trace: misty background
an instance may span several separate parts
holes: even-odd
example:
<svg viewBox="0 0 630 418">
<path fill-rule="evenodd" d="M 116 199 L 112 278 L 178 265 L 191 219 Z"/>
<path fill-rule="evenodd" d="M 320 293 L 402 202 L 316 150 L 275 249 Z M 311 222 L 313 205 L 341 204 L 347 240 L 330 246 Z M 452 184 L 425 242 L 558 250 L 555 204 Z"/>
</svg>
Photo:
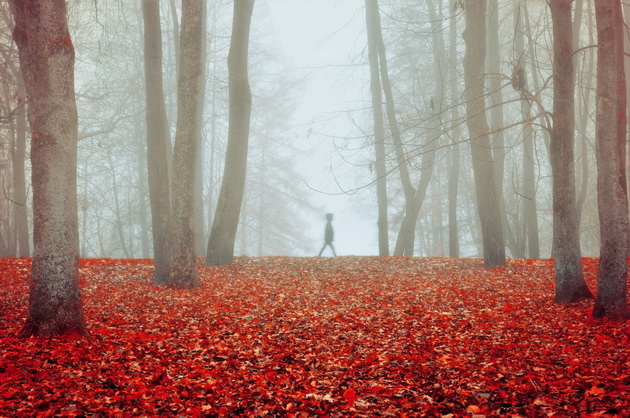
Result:
<svg viewBox="0 0 630 418">
<path fill-rule="evenodd" d="M 335 243 L 338 255 L 378 255 L 373 134 L 365 8 L 363 0 L 268 0 L 255 3 L 250 39 L 249 76 L 253 96 L 247 183 L 235 248 L 236 255 L 258 256 L 271 255 L 315 256 L 323 243 L 325 213 L 334 213 Z M 146 166 L 146 139 L 143 52 L 143 22 L 139 2 L 100 2 L 77 0 L 68 2 L 70 26 L 76 53 L 76 85 L 79 122 L 78 194 L 81 257 L 152 257 Z M 463 106 L 463 11 L 447 0 L 420 1 L 394 0 L 380 3 L 383 33 L 399 122 L 414 185 L 428 167 L 423 156 L 432 152 L 430 182 L 417 222 L 415 256 L 448 256 L 448 185 L 456 148 L 460 154 L 457 209 L 459 256 L 481 256 L 482 252 L 466 123 L 452 119 L 452 109 Z M 232 1 L 208 1 L 205 109 L 203 120 L 202 169 L 203 225 L 195 231 L 207 239 L 221 181 L 227 134 L 227 56 L 230 40 Z M 519 96 L 510 86 L 515 56 L 514 1 L 498 3 L 498 39 L 497 70 L 489 71 L 491 83 L 497 83 L 502 94 L 500 105 L 488 99 L 488 108 L 502 107 L 502 143 L 493 151 L 504 156 L 502 197 L 514 249 L 523 239 L 523 125 Z M 593 52 L 586 50 L 577 56 L 579 111 L 582 118 L 576 149 L 577 184 L 582 194 L 580 230 L 583 256 L 598 255 L 599 236 L 594 182 L 594 102 L 585 95 L 593 86 Z M 544 1 L 531 1 L 527 9 L 526 48 L 536 59 L 527 80 L 543 108 L 551 110 L 551 20 Z M 533 131 L 537 219 L 542 258 L 550 256 L 552 216 L 548 138 L 542 118 L 527 124 Z M 162 1 L 163 68 L 167 110 L 172 141 L 175 133 L 177 64 L 175 34 L 180 9 L 176 1 Z M 406 207 L 390 133 L 386 132 L 386 154 L 390 248 L 394 245 Z M 12 218 L 17 206 L 31 203 L 14 201 L 10 181 L 11 151 L 8 126 L 2 124 L 4 187 L 2 238 L 7 251 L 17 253 L 17 240 Z M 458 94 L 445 84 L 443 111 L 436 116 L 435 69 L 445 76 L 457 74 Z M 592 13 L 585 11 L 578 41 L 580 46 L 593 42 Z M 454 55 L 438 63 L 432 54 L 437 38 L 448 49 L 455 31 Z M 3 10 L 3 43 L 10 45 L 8 11 Z M 509 248 L 508 256 L 520 256 Z M 9 99 L 1 104 L 10 110 Z"/>
</svg>

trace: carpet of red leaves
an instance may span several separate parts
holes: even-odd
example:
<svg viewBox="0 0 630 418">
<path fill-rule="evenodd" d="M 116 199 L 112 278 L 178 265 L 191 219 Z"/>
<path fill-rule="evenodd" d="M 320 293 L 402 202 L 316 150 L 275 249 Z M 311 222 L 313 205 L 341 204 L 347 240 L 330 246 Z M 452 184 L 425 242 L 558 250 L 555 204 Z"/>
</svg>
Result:
<svg viewBox="0 0 630 418">
<path fill-rule="evenodd" d="M 591 320 L 592 301 L 566 306 L 553 305 L 553 277 L 551 260 L 511 260 L 506 267 L 485 269 L 479 259 L 346 257 L 332 258 L 240 258 L 231 266 L 199 268 L 203 287 L 190 291 L 153 286 L 151 260 L 81 260 L 81 282 L 90 338 L 81 340 L 14 339 L 25 319 L 30 260 L 0 258 L 0 416 L 158 416 L 292 416 L 296 417 L 381 416 L 478 416 L 538 417 L 543 416 L 630 416 L 630 325 Z M 588 284 L 594 289 L 597 259 L 584 259 Z"/>
</svg>

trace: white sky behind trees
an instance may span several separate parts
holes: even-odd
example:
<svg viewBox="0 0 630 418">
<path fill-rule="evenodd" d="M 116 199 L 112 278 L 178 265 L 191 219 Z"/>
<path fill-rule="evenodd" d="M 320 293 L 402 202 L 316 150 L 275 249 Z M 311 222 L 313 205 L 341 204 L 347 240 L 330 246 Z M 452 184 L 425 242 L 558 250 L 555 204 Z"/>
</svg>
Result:
<svg viewBox="0 0 630 418">
<path fill-rule="evenodd" d="M 312 190 L 312 203 L 325 209 L 320 219 L 314 219 L 310 228 L 319 248 L 323 243 L 325 212 L 334 212 L 335 244 L 338 255 L 378 255 L 374 187 L 367 184 L 374 179 L 368 168 L 372 147 L 360 150 L 347 161 L 348 152 L 338 153 L 338 147 L 353 149 L 366 143 L 365 134 L 371 135 L 371 131 L 362 133 L 360 127 L 367 126 L 364 119 L 369 108 L 369 74 L 365 65 L 366 56 L 364 52 L 367 40 L 365 31 L 364 0 L 271 0 L 257 2 L 253 23 L 253 33 L 263 33 L 277 46 L 276 51 L 288 69 L 287 77 L 301 79 L 302 90 L 296 93 L 298 106 L 292 118 L 292 134 L 306 158 L 299 165 Z M 360 187 L 356 193 L 342 193 Z M 327 249 L 324 255 L 330 255 Z"/>
</svg>

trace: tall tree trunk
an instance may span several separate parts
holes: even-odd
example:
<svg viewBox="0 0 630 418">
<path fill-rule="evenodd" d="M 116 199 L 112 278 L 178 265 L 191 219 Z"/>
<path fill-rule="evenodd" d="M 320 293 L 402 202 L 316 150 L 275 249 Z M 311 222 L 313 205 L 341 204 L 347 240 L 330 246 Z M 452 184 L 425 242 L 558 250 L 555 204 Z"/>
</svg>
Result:
<svg viewBox="0 0 630 418">
<path fill-rule="evenodd" d="M 466 95 L 467 123 L 471 141 L 472 160 L 479 216 L 483 242 L 484 265 L 488 267 L 505 265 L 505 248 L 501 223 L 496 221 L 500 218 L 499 204 L 496 191 L 493 161 L 488 133 L 489 129 L 486 113 L 484 86 L 484 66 L 486 51 L 486 0 L 466 0 L 466 28 L 463 34 L 466 45 L 464 64 Z"/>
<path fill-rule="evenodd" d="M 383 104 L 379 66 L 378 44 L 379 11 L 378 0 L 365 0 L 366 8 L 366 20 L 368 40 L 368 54 L 371 78 L 371 89 L 373 116 L 375 157 L 374 168 L 376 178 L 378 217 L 377 223 L 378 229 L 378 235 L 379 255 L 384 256 L 389 255 L 387 185 L 385 155 L 385 138 L 384 127 Z"/>
<path fill-rule="evenodd" d="M 205 0 L 184 0 L 182 4 L 182 14 L 180 38 L 181 42 L 178 89 L 178 111 L 173 160 L 171 247 L 170 260 L 170 272 L 169 285 L 179 288 L 200 286 L 197 270 L 197 259 L 195 245 L 194 214 L 194 202 L 196 166 L 200 131 L 201 116 L 199 111 L 202 81 L 203 77 L 202 58 L 203 8 L 207 7 Z"/>
<path fill-rule="evenodd" d="M 600 260 L 598 273 L 597 294 L 593 315 L 596 318 L 606 317 L 613 320 L 627 320 L 630 316 L 627 305 L 627 275 L 629 232 L 629 225 L 626 178 L 625 174 L 626 140 L 626 94 L 623 47 L 623 25 L 621 0 L 595 1 L 598 40 L 597 101 L 596 123 L 597 187 L 598 205 L 601 235 Z"/>
<path fill-rule="evenodd" d="M 457 215 L 458 211 L 457 208 L 460 165 L 460 147 L 458 143 L 460 133 L 460 129 L 454 128 L 452 131 L 454 132 L 455 142 L 452 147 L 448 183 L 448 218 L 449 252 L 449 257 L 459 257 L 459 236 Z M 456 104 L 459 94 L 458 90 L 457 51 L 457 16 L 455 12 L 456 8 L 457 0 L 452 0 L 451 15 L 449 21 L 449 83 L 451 107 L 451 119 L 457 123 L 460 119 L 459 108 Z"/>
<path fill-rule="evenodd" d="M 523 229 L 528 258 L 540 258 L 540 253 L 538 224 L 537 211 L 536 186 L 534 140 L 531 122 L 526 122 L 523 127 Z M 515 0 L 514 5 L 514 25 L 515 29 L 514 52 L 515 57 L 512 78 L 512 86 L 521 96 L 521 117 L 523 121 L 529 121 L 531 117 L 531 104 L 528 97 L 526 67 L 526 52 L 524 39 L 523 18 L 524 11 L 522 5 L 523 0 Z"/>
<path fill-rule="evenodd" d="M 20 107 L 16 115 L 16 136 L 15 147 L 12 153 L 12 167 L 14 198 L 15 203 L 14 212 L 14 223 L 17 234 L 17 257 L 30 257 L 30 238 L 28 225 L 27 208 L 26 178 L 25 171 L 26 145 L 27 120 L 25 103 L 26 97 L 26 92 L 22 81 L 18 87 L 18 93 L 19 97 L 18 104 Z"/>
<path fill-rule="evenodd" d="M 106 152 L 107 154 L 108 164 L 111 169 L 111 180 L 114 205 L 115 226 L 116 232 L 124 258 L 133 258 L 125 240 L 125 228 L 123 228 L 122 207 L 120 203 L 116 170 L 117 168 L 112 157 L 112 153 L 111 148 L 107 148 Z"/>
<path fill-rule="evenodd" d="M 502 81 L 500 59 L 499 26 L 499 0 L 488 0 L 487 9 L 487 21 L 488 25 L 487 36 L 487 71 L 490 76 L 486 78 L 488 84 L 490 107 L 490 128 L 494 133 L 491 138 L 492 152 L 494 166 L 495 184 L 501 219 L 502 230 L 512 257 L 523 258 L 523 251 L 511 228 L 508 218 L 504 194 L 505 162 L 506 151 L 504 125 L 503 91 L 501 85 Z"/>
<path fill-rule="evenodd" d="M 624 23 L 624 64 L 626 80 L 626 105 L 630 106 L 630 2 L 622 2 L 622 8 Z M 627 181 L 630 174 L 630 155 L 626 155 L 626 171 Z M 628 138 L 630 141 L 630 118 L 627 119 L 627 132 Z M 630 147 L 628 147 L 628 152 L 630 152 Z"/>
<path fill-rule="evenodd" d="M 442 110 L 443 96 L 443 76 L 442 72 L 445 64 L 444 49 L 444 44 L 441 38 L 441 30 L 432 0 L 427 0 L 427 6 L 432 24 L 433 41 L 434 69 L 435 94 L 432 100 L 433 114 L 431 119 L 429 132 L 424 145 L 425 149 L 422 155 L 420 180 L 417 188 L 408 202 L 407 197 L 409 191 L 405 191 L 406 199 L 406 211 L 397 238 L 394 255 L 414 256 L 415 235 L 417 220 L 425 198 L 433 171 L 435 158 L 435 150 L 439 145 L 439 141 L 441 134 L 439 126 L 439 116 Z"/>
<path fill-rule="evenodd" d="M 553 252 L 556 289 L 555 303 L 570 303 L 592 297 L 583 277 L 581 254 L 576 206 L 574 154 L 574 75 L 572 55 L 573 51 L 571 10 L 572 0 L 557 0 L 550 3 L 554 37 L 553 82 L 554 87 L 553 102 L 553 126 L 550 152 L 553 181 Z"/>
<path fill-rule="evenodd" d="M 205 265 L 218 265 L 229 264 L 233 262 L 235 240 L 244 192 L 245 184 L 249 133 L 251 109 L 251 94 L 248 78 L 248 48 L 251 17 L 255 0 L 241 0 L 234 3 L 232 37 L 228 60 L 229 90 L 229 117 L 228 140 L 223 178 L 215 214 L 208 242 Z"/>
<path fill-rule="evenodd" d="M 149 190 L 152 224 L 154 259 L 155 270 L 154 275 L 155 284 L 164 285 L 169 281 L 169 265 L 170 261 L 169 250 L 171 217 L 170 212 L 170 205 L 168 157 L 168 124 L 164 99 L 162 68 L 162 46 L 159 7 L 159 0 L 142 0 L 144 24 L 144 58 L 146 85 L 147 152 Z"/>
<path fill-rule="evenodd" d="M 10 4 L 15 22 L 13 35 L 19 51 L 19 60 L 26 87 L 28 114 L 32 135 L 31 157 L 32 173 L 34 233 L 34 249 L 30 282 L 29 312 L 25 326 L 19 334 L 23 337 L 34 335 L 49 337 L 62 335 L 79 336 L 87 334 L 84 318 L 79 283 L 79 248 L 76 180 L 78 123 L 74 86 L 74 49 L 67 25 L 65 0 L 33 1 L 20 1 L 12 0 Z"/>
<path fill-rule="evenodd" d="M 405 255 L 410 237 L 412 244 L 417 216 L 415 201 L 416 191 L 412 185 L 409 173 L 406 151 L 401 137 L 400 130 L 396 117 L 396 112 L 389 72 L 384 41 L 382 33 L 380 14 L 377 6 L 374 12 L 375 16 L 370 15 L 371 20 L 367 23 L 372 23 L 374 27 L 367 30 L 369 34 L 371 30 L 376 43 L 377 55 L 371 58 L 377 61 L 379 66 L 379 72 L 375 75 L 382 83 L 386 106 L 386 114 L 394 146 L 397 164 L 405 199 L 405 212 L 394 251 L 394 255 Z M 377 116 L 377 112 L 382 112 L 382 108 L 376 105 L 374 93 L 372 94 L 373 106 L 377 106 L 374 110 L 374 121 L 382 119 L 382 114 Z M 379 89 L 376 98 L 380 95 L 380 86 L 373 85 L 372 88 Z M 378 132 L 375 124 L 375 137 L 384 133 Z M 410 222 L 415 212 L 416 217 Z"/>
<path fill-rule="evenodd" d="M 206 59 L 207 53 L 207 18 L 208 6 L 205 0 L 202 9 L 202 18 L 201 61 L 201 74 L 198 98 L 198 117 L 199 121 L 197 125 L 198 131 L 196 136 L 198 141 L 196 157 L 196 163 L 194 201 L 194 217 L 195 245 L 196 253 L 198 257 L 205 255 L 206 244 L 205 235 L 205 215 L 203 200 L 203 164 L 204 160 L 203 135 L 205 98 L 207 65 Z"/>
<path fill-rule="evenodd" d="M 135 141 L 136 149 L 138 177 L 137 192 L 139 199 L 139 218 L 140 228 L 141 258 L 148 258 L 150 253 L 149 246 L 149 229 L 147 220 L 148 214 L 146 201 L 148 180 L 146 170 L 146 152 L 144 144 L 142 125 L 141 119 L 142 115 L 139 109 L 140 105 L 139 100 L 135 98 L 134 103 L 135 112 L 137 115 L 134 119 L 134 133 L 137 140 Z"/>
</svg>

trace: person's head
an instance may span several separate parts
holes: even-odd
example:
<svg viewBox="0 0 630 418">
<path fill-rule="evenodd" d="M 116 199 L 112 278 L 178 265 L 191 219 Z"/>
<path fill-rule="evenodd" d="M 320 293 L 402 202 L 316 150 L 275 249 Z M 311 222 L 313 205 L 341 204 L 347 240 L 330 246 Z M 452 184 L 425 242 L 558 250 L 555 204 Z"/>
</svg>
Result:
<svg viewBox="0 0 630 418">
<path fill-rule="evenodd" d="M 333 219 L 333 214 L 331 213 L 327 213 L 326 216 L 327 221 L 332 221 Z"/>
</svg>

